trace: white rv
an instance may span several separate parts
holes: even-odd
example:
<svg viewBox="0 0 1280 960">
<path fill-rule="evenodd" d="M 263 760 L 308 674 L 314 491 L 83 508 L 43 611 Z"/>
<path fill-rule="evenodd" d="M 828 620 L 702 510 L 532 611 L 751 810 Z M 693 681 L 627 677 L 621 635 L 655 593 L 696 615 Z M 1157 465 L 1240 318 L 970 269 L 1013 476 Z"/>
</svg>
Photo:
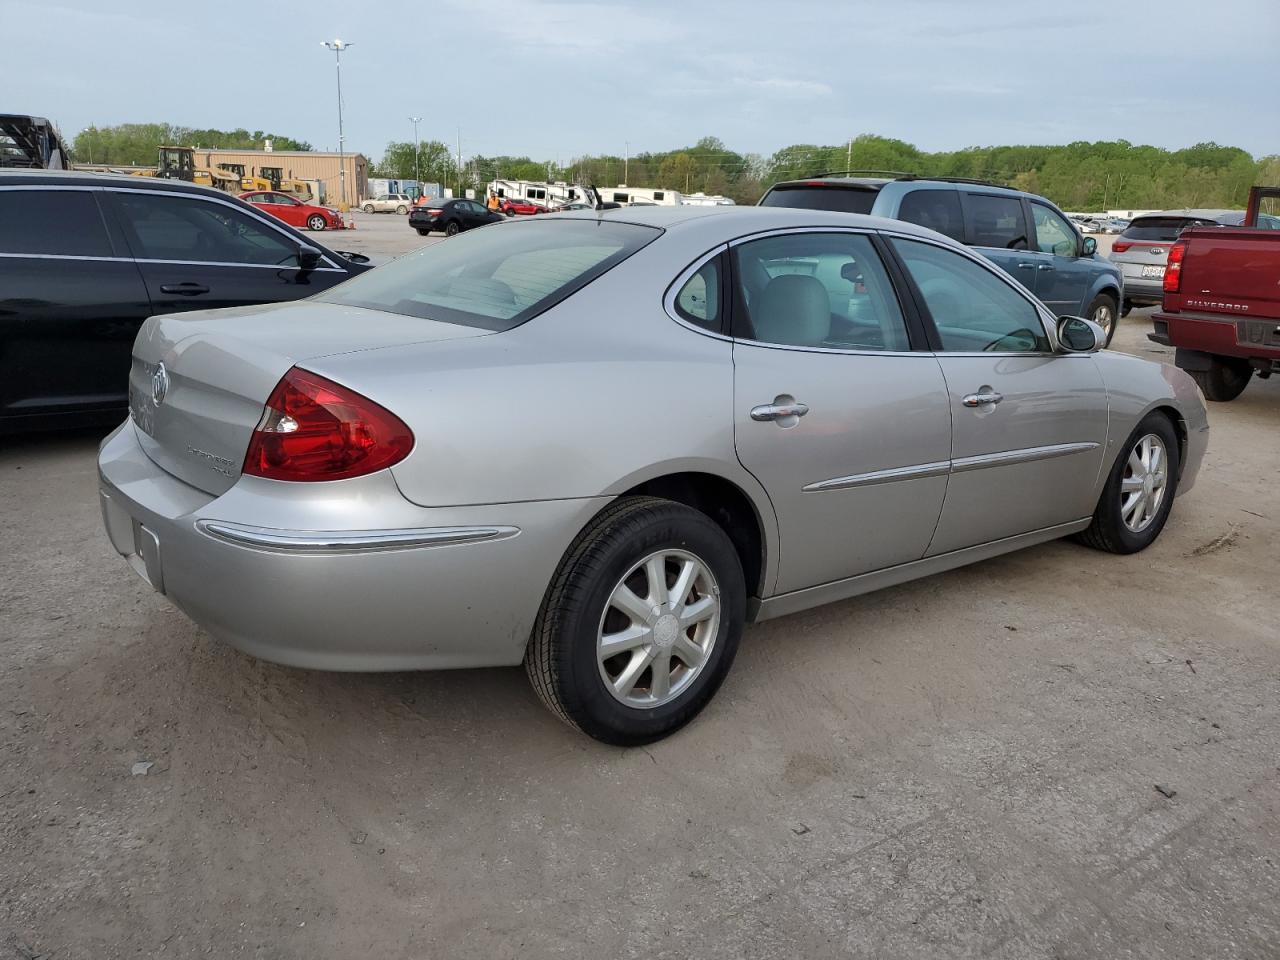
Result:
<svg viewBox="0 0 1280 960">
<path fill-rule="evenodd" d="M 648 205 L 677 206 L 682 203 L 682 195 L 677 191 L 661 188 L 630 187 L 624 184 L 614 187 L 597 187 L 604 202 L 614 202 L 625 205 Z"/>
<path fill-rule="evenodd" d="M 554 206 L 565 203 L 588 201 L 585 190 L 581 185 L 571 184 L 561 181 L 556 182 L 495 179 L 488 184 L 488 192 L 493 193 L 502 198 L 528 200 L 544 206 Z"/>
<path fill-rule="evenodd" d="M 735 205 L 735 201 L 723 195 L 708 195 L 702 192 L 683 195 L 681 201 L 683 205 L 713 206 L 728 205 Z"/>
</svg>

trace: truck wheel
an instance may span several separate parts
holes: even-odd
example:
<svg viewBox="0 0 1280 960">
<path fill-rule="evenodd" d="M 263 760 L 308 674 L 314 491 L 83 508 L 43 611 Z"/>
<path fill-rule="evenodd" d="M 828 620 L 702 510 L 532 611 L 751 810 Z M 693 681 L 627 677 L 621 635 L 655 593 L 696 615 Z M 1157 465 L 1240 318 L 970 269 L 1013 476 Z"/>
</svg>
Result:
<svg viewBox="0 0 1280 960">
<path fill-rule="evenodd" d="M 1209 369 L 1204 371 L 1192 370 L 1187 371 L 1197 384 L 1208 400 L 1222 402 L 1234 400 L 1243 392 L 1254 372 L 1252 367 L 1246 363 L 1225 358 L 1212 357 Z"/>
<path fill-rule="evenodd" d="M 526 669 L 537 694 L 557 717 L 600 741 L 617 745 L 638 745 L 662 738 L 686 724 L 710 701 L 733 663 L 745 618 L 745 584 L 737 551 L 723 530 L 706 515 L 685 505 L 652 497 L 626 497 L 608 506 L 587 526 L 570 547 L 545 596 L 525 658 Z"/>
<path fill-rule="evenodd" d="M 1166 523 L 1175 494 L 1180 467 L 1180 451 L 1176 434 L 1168 417 L 1161 413 L 1153 412 L 1143 419 L 1127 440 L 1115 462 L 1094 513 L 1090 526 L 1076 536 L 1079 541 L 1096 549 L 1119 554 L 1140 552 L 1156 540 Z"/>
<path fill-rule="evenodd" d="M 1102 327 L 1106 335 L 1104 347 L 1109 346 L 1113 338 L 1117 325 L 1118 310 L 1116 298 L 1108 293 L 1100 293 L 1090 304 L 1087 311 L 1087 317 Z"/>
</svg>

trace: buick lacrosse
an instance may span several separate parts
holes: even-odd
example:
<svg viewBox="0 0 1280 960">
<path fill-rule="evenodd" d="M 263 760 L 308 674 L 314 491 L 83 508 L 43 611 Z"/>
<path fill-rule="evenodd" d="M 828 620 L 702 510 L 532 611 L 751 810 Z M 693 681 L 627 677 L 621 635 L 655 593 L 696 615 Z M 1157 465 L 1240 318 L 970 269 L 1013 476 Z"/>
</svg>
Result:
<svg viewBox="0 0 1280 960">
<path fill-rule="evenodd" d="M 212 635 L 261 658 L 307 668 L 366 671 L 524 664 L 539 695 L 561 719 L 604 742 L 638 744 L 673 732 L 706 705 L 730 669 L 745 622 L 765 620 L 1069 535 L 1105 552 L 1133 553 L 1159 536 L 1176 496 L 1192 486 L 1208 440 L 1204 401 L 1181 370 L 1098 349 L 1103 333 L 1087 319 L 1055 316 L 1014 280 L 955 241 L 909 223 L 803 209 L 675 207 L 550 215 L 488 226 L 428 247 L 302 302 L 150 318 L 134 343 L 127 421 L 103 442 L 99 459 L 101 506 L 110 541 L 139 574 Z"/>
</svg>

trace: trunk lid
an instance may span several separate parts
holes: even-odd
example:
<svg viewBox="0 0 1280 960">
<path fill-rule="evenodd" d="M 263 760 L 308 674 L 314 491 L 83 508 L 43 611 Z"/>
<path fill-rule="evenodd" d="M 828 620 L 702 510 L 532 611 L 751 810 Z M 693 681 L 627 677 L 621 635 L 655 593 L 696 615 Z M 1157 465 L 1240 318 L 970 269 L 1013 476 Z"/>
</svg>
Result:
<svg viewBox="0 0 1280 960">
<path fill-rule="evenodd" d="M 215 496 L 225 492 L 238 480 L 251 435 L 262 415 L 265 402 L 278 381 L 294 365 L 304 366 L 307 360 L 355 351 L 488 335 L 486 330 L 345 305 L 309 301 L 153 317 L 144 324 L 135 340 L 129 384 L 129 411 L 144 451 L 158 466 L 187 483 Z"/>
<path fill-rule="evenodd" d="M 1269 336 L 1280 316 L 1280 287 L 1276 279 L 1280 272 L 1280 232 L 1253 228 L 1216 228 L 1196 227 L 1185 232 L 1182 238 L 1187 244 L 1181 269 L 1180 292 L 1166 294 L 1166 309 L 1183 310 L 1204 314 L 1220 314 L 1237 320 L 1242 344 L 1250 341 L 1250 333 L 1260 337 Z"/>
</svg>

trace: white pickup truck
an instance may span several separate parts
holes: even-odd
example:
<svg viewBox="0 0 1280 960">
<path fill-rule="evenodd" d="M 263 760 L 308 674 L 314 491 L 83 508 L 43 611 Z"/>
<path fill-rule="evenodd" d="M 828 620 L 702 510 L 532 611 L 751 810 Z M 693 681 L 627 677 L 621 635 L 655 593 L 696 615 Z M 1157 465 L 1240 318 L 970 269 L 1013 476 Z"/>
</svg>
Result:
<svg viewBox="0 0 1280 960">
<path fill-rule="evenodd" d="M 376 212 L 406 215 L 412 205 L 412 200 L 408 194 L 381 194 L 371 199 L 367 199 L 362 206 L 364 213 L 372 213 Z"/>
</svg>

